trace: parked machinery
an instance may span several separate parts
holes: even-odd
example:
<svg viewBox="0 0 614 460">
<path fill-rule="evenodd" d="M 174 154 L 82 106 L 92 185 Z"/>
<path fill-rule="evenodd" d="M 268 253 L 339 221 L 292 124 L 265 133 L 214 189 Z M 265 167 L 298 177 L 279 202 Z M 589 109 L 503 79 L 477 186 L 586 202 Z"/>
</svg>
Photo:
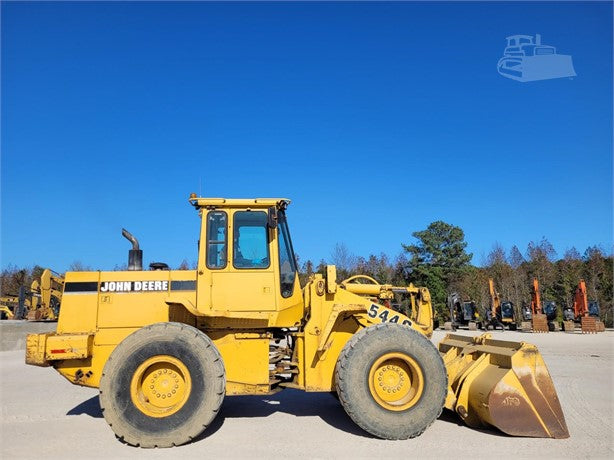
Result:
<svg viewBox="0 0 614 460">
<path fill-rule="evenodd" d="M 546 315 L 548 326 L 549 331 L 560 331 L 561 329 L 559 322 L 557 320 L 558 313 L 558 309 L 555 301 L 545 301 L 542 305 L 542 312 Z"/>
<path fill-rule="evenodd" d="M 24 285 L 19 288 L 19 295 L 7 296 L 0 298 L 0 304 L 3 312 L 11 312 L 10 319 L 25 319 L 32 321 L 57 321 L 59 313 L 64 283 L 63 277 L 49 269 L 45 269 L 42 273 L 40 279 L 34 280 L 28 290 Z"/>
<path fill-rule="evenodd" d="M 530 319 L 526 319 L 529 317 L 528 312 L 523 312 L 523 321 L 521 324 L 521 330 L 524 332 L 531 332 L 545 333 L 549 332 L 548 319 L 546 315 L 543 311 L 542 306 L 539 289 L 539 283 L 537 278 L 534 277 L 532 285 L 532 294 L 530 308 Z"/>
<path fill-rule="evenodd" d="M 582 333 L 593 333 L 606 331 L 604 324 L 600 319 L 600 311 L 598 302 L 594 301 L 588 301 L 585 281 L 582 279 L 579 283 L 574 295 L 573 308 L 566 308 L 563 313 L 564 317 L 563 327 L 566 332 L 574 332 L 576 322 L 580 323 Z"/>
<path fill-rule="evenodd" d="M 26 319 L 38 321 L 40 320 L 57 321 L 59 314 L 62 295 L 62 291 L 64 286 L 64 278 L 57 273 L 49 269 L 45 269 L 42 274 L 40 280 L 33 281 L 31 288 L 31 304 L 28 310 Z"/>
<path fill-rule="evenodd" d="M 8 306 L 4 304 L 0 303 L 0 319 L 14 319 L 14 314 L 12 309 Z M 4 298 L 0 298 L 0 302 L 4 302 L 3 301 Z"/>
<path fill-rule="evenodd" d="M 199 436 L 216 417 L 225 395 L 266 395 L 289 388 L 313 392 L 335 392 L 351 419 L 372 435 L 388 439 L 407 439 L 421 434 L 439 415 L 443 407 L 453 410 L 471 427 L 493 426 L 511 435 L 564 438 L 569 436 L 556 391 L 540 353 L 531 344 L 491 340 L 488 334 L 473 339 L 450 334 L 435 348 L 431 341 L 433 315 L 429 291 L 425 287 L 385 285 L 348 280 L 337 283 L 335 266 L 327 266 L 325 275 L 313 274 L 301 290 L 286 218 L 287 199 L 240 199 L 200 198 L 193 194 L 189 199 L 202 218 L 197 270 L 143 270 L 139 243 L 132 237 L 129 271 L 67 272 L 62 307 L 56 333 L 28 335 L 26 346 L 26 364 L 52 367 L 74 384 L 100 388 L 100 403 L 104 417 L 119 438 L 131 445 L 146 447 L 167 447 L 184 444 Z M 408 317 L 383 305 L 396 293 L 410 296 L 411 312 Z"/>
<path fill-rule="evenodd" d="M 462 300 L 460 295 L 455 292 L 448 296 L 447 301 L 448 311 L 449 309 L 450 320 L 444 323 L 444 330 L 456 330 L 461 327 L 470 330 L 482 329 L 482 322 L 475 302 L 468 299 Z"/>
<path fill-rule="evenodd" d="M 488 309 L 486 309 L 486 324 L 488 328 L 495 329 L 500 328 L 504 331 L 506 327 L 510 330 L 516 330 L 516 321 L 515 317 L 514 306 L 511 301 L 501 301 L 499 293 L 495 289 L 493 278 L 489 278 L 489 286 L 490 304 Z"/>
<path fill-rule="evenodd" d="M 531 304 L 528 304 L 523 300 L 521 310 L 522 319 L 521 326 L 521 330 L 526 331 L 528 330 L 530 332 L 532 328 L 531 324 L 532 318 L 532 313 Z"/>
<path fill-rule="evenodd" d="M 24 286 L 20 286 L 18 295 L 8 295 L 0 298 L 0 305 L 4 314 L 1 319 L 9 319 L 20 320 L 25 319 L 28 311 L 31 307 L 32 301 L 32 296 L 30 291 Z"/>
</svg>

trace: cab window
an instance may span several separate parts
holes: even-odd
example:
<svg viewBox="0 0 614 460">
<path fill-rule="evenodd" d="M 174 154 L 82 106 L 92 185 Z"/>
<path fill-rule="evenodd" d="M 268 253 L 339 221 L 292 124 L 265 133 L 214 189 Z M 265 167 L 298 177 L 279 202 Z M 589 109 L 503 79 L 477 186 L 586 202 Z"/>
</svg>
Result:
<svg viewBox="0 0 614 460">
<path fill-rule="evenodd" d="M 227 255 L 227 214 L 222 211 L 210 211 L 207 216 L 207 247 L 206 264 L 208 269 L 221 269 L 226 267 Z"/>
<path fill-rule="evenodd" d="M 257 269 L 268 268 L 270 263 L 268 239 L 267 216 L 266 212 L 244 211 L 239 211 L 234 214 L 233 247 L 233 267 L 241 269 Z"/>
<path fill-rule="evenodd" d="M 297 270 L 296 261 L 293 250 L 286 220 L 284 213 L 280 212 L 278 216 L 278 237 L 279 251 L 281 294 L 285 298 L 292 296 L 293 292 Z"/>
</svg>

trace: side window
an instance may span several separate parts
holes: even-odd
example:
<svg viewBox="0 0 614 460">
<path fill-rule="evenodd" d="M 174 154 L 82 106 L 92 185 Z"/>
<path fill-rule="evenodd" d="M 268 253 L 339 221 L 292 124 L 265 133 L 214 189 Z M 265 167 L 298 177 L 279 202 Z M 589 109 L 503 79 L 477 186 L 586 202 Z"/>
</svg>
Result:
<svg viewBox="0 0 614 460">
<path fill-rule="evenodd" d="M 278 237 L 279 251 L 280 273 L 281 293 L 282 297 L 286 298 L 291 296 L 293 292 L 296 274 L 297 270 L 295 257 L 293 251 L 287 224 L 284 213 L 279 213 Z"/>
<path fill-rule="evenodd" d="M 233 266 L 236 268 L 268 268 L 270 264 L 268 240 L 267 216 L 266 212 L 240 211 L 234 214 L 233 249 Z"/>
<path fill-rule="evenodd" d="M 227 213 L 220 211 L 210 211 L 207 216 L 207 253 L 206 257 L 207 263 L 207 268 L 212 269 L 221 269 L 226 267 L 227 261 Z"/>
</svg>

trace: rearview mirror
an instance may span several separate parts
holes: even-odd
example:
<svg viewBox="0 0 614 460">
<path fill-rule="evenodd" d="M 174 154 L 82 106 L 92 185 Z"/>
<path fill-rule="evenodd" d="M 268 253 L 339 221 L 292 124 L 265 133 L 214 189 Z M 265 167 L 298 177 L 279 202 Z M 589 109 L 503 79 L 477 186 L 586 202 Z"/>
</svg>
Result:
<svg viewBox="0 0 614 460">
<path fill-rule="evenodd" d="M 276 207 L 270 207 L 268 210 L 268 215 L 267 224 L 269 228 L 273 229 L 277 228 L 278 222 L 278 218 L 277 211 Z"/>
</svg>

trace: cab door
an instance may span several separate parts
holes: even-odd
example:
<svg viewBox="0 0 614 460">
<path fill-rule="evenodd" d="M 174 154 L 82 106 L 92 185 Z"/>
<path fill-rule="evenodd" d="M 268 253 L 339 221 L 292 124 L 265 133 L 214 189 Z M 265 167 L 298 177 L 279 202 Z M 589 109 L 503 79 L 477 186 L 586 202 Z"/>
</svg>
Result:
<svg viewBox="0 0 614 460">
<path fill-rule="evenodd" d="M 222 270 L 211 269 L 211 304 L 212 310 L 233 312 L 252 311 L 274 311 L 276 307 L 275 273 L 273 260 L 276 255 L 274 250 L 276 246 L 272 244 L 271 238 L 273 231 L 267 226 L 267 213 L 263 210 L 232 210 L 228 225 L 228 262 Z"/>
</svg>

